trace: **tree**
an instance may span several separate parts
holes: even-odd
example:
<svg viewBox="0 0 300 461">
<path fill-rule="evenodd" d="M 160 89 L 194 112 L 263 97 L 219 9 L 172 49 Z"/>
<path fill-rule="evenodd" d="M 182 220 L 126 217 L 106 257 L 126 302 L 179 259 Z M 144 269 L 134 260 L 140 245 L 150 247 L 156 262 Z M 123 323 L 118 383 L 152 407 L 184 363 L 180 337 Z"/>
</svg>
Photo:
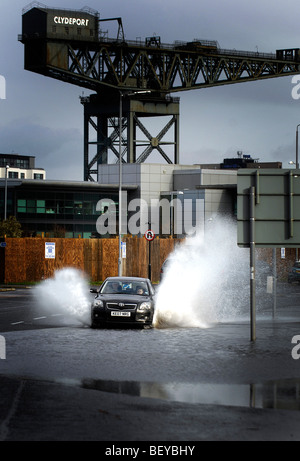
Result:
<svg viewBox="0 0 300 461">
<path fill-rule="evenodd" d="M 0 222 L 0 237 L 16 238 L 21 237 L 23 232 L 21 229 L 21 225 L 16 219 L 14 216 L 10 216 L 9 218 Z"/>
</svg>

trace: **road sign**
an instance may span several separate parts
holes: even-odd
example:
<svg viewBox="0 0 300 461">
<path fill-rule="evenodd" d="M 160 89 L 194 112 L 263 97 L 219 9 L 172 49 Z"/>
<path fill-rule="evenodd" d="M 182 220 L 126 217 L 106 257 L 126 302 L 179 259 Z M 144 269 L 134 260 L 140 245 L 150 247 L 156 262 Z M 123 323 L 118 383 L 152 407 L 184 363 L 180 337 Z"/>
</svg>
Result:
<svg viewBox="0 0 300 461">
<path fill-rule="evenodd" d="M 252 220 L 254 224 L 255 244 L 258 247 L 265 247 L 294 248 L 300 246 L 300 169 L 239 169 L 238 174 L 237 207 L 238 235 L 238 245 L 242 247 L 250 247 L 250 224 Z M 253 216 L 250 216 L 250 188 L 254 187 L 254 201 Z"/>
<path fill-rule="evenodd" d="M 283 248 L 289 247 L 294 248 L 300 246 L 300 169 L 239 169 L 237 176 L 237 242 L 240 247 L 250 248 L 250 309 L 251 331 L 251 340 L 256 340 L 256 334 L 255 267 L 255 247 L 273 247 L 273 254 L 274 282 L 276 287 L 276 247 Z M 273 288 L 273 315 L 275 318 L 276 306 L 276 289 Z"/>
<path fill-rule="evenodd" d="M 155 233 L 151 230 L 147 230 L 144 235 L 146 239 L 146 240 L 150 241 L 154 240 L 155 237 Z"/>
</svg>

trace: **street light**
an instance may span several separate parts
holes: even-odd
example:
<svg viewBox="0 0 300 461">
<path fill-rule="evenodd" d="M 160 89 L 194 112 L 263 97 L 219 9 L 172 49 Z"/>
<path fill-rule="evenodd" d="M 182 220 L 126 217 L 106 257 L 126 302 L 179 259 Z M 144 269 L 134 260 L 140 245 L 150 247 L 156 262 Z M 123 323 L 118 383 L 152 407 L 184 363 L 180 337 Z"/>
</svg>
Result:
<svg viewBox="0 0 300 461">
<path fill-rule="evenodd" d="M 7 180 L 9 165 L 6 165 L 5 170 L 5 190 L 4 207 L 4 220 L 8 219 L 7 218 Z"/>
<path fill-rule="evenodd" d="M 122 116 L 122 112 L 123 94 L 120 90 L 120 94 L 119 117 L 119 214 L 119 247 L 118 270 L 118 275 L 122 277 L 122 229 L 121 231 L 122 223 L 122 168 Z"/>
<path fill-rule="evenodd" d="M 300 125 L 299 123 L 296 128 L 296 160 L 295 165 L 297 170 L 298 169 L 299 169 L 298 151 L 298 128 Z M 296 261 L 298 261 L 298 248 L 296 248 Z M 290 163 L 294 163 L 294 162 L 288 162 Z"/>
<path fill-rule="evenodd" d="M 296 166 L 296 170 L 297 169 L 299 168 L 298 153 L 298 128 L 300 125 L 299 123 L 296 128 L 296 164 L 295 162 Z"/>
<path fill-rule="evenodd" d="M 120 91 L 119 112 L 119 211 L 118 215 L 119 221 L 119 246 L 118 269 L 118 276 L 122 276 L 122 134 L 123 126 L 122 128 L 123 108 L 123 96 L 130 96 L 140 94 L 151 93 L 151 90 L 142 90 L 140 91 L 132 92 L 128 92 L 128 93 Z"/>
</svg>

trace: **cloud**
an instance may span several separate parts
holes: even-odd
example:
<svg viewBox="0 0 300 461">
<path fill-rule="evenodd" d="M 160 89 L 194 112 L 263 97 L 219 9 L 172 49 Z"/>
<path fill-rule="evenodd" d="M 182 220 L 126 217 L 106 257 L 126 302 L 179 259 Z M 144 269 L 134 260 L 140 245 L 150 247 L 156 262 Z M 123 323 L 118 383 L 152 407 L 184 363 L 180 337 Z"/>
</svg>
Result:
<svg viewBox="0 0 300 461">
<path fill-rule="evenodd" d="M 81 135 L 77 129 L 52 129 L 34 122 L 27 121 L 24 119 L 18 119 L 20 120 L 15 120 L 6 125 L 2 125 L 0 128 L 0 147 L 2 152 L 10 152 L 14 151 L 21 154 L 32 155 L 38 154 L 43 157 L 47 156 L 61 147 L 70 141 L 78 141 L 81 139 Z"/>
<path fill-rule="evenodd" d="M 46 169 L 48 179 L 83 179 L 83 112 L 78 100 L 81 88 L 24 70 L 24 46 L 17 40 L 17 36 L 22 30 L 22 9 L 25 4 L 22 0 L 1 0 L 1 14 L 10 21 L 4 21 L 1 31 L 1 73 L 6 79 L 7 100 L 0 100 L 0 152 L 14 152 L 36 156 L 36 165 Z M 295 129 L 300 120 L 299 114 L 300 100 L 293 100 L 291 95 L 292 87 L 291 76 L 247 83 L 176 93 L 180 98 L 180 158 L 182 163 L 221 161 L 224 157 L 234 155 L 238 149 L 264 160 L 293 160 L 294 152 Z M 145 2 L 138 0 L 104 0 L 99 7 L 99 0 L 89 0 L 89 6 L 99 11 L 101 18 L 122 17 L 126 40 L 144 39 L 154 33 L 161 37 L 162 43 L 172 43 L 177 40 L 189 41 L 198 38 L 217 40 L 221 48 L 265 52 L 273 52 L 281 48 L 298 47 L 298 21 L 300 5 L 296 0 L 277 2 L 269 0 L 254 0 L 250 2 L 238 0 L 204 0 L 200 2 L 173 0 Z M 80 9 L 84 5 L 78 0 L 64 0 L 64 9 Z M 111 32 L 107 35 L 112 38 L 116 35 L 116 22 L 104 22 L 100 27 Z M 150 132 L 155 135 L 158 130 L 149 128 Z"/>
<path fill-rule="evenodd" d="M 26 155 L 31 155 L 36 157 L 36 167 L 46 169 L 48 179 L 62 178 L 73 179 L 77 168 L 77 175 L 81 180 L 83 176 L 81 173 L 83 162 L 82 158 L 83 142 L 82 134 L 78 129 L 50 128 L 34 122 L 23 119 L 17 119 L 5 125 L 0 126 L 0 151 L 3 153 L 16 153 Z"/>
</svg>

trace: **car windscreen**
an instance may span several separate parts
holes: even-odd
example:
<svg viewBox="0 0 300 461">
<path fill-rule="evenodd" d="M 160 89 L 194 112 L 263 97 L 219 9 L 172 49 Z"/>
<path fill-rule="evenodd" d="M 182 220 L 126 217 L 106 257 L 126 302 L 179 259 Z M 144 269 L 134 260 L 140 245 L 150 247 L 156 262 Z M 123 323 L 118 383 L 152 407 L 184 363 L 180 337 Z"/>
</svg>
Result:
<svg viewBox="0 0 300 461">
<path fill-rule="evenodd" d="M 127 294 L 134 295 L 149 296 L 149 291 L 147 283 L 143 281 L 109 281 L 109 280 L 105 282 L 100 291 L 101 294 Z"/>
</svg>

